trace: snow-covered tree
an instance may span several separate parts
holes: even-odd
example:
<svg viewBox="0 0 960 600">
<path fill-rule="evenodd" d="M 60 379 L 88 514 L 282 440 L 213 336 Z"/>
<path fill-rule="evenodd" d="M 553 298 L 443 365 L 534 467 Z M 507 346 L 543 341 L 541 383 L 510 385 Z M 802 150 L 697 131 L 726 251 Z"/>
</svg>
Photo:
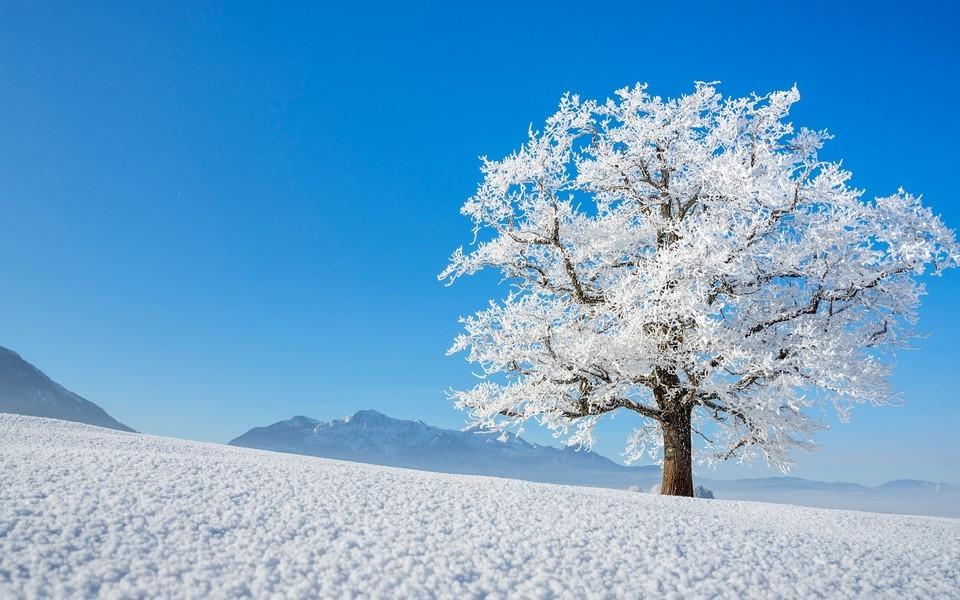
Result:
<svg viewBox="0 0 960 600">
<path fill-rule="evenodd" d="M 790 467 L 790 450 L 813 448 L 811 434 L 822 426 L 812 409 L 829 403 L 844 417 L 855 403 L 888 404 L 892 353 L 910 339 L 923 286 L 918 276 L 955 266 L 960 255 L 953 233 L 914 196 L 903 191 L 867 202 L 839 163 L 818 159 L 818 150 L 830 136 L 824 131 L 796 129 L 785 119 L 799 96 L 797 89 L 743 98 L 722 98 L 712 84 L 698 84 L 692 93 L 672 100 L 650 95 L 643 84 L 617 91 L 615 99 L 595 103 L 567 94 L 541 131 L 531 130 L 524 146 L 500 161 L 482 159 L 483 181 L 461 211 L 473 221 L 474 241 L 468 251 L 458 248 L 440 279 L 449 282 L 487 268 L 499 270 L 510 288 L 504 297 L 467 319 L 450 352 L 468 351 L 468 360 L 480 366 L 482 379 L 473 389 L 452 392 L 459 407 L 469 411 L 474 424 L 503 429 L 535 419 L 571 444 L 590 446 L 598 419 L 620 408 L 644 418 L 628 440 L 624 456 L 633 461 L 646 454 L 663 461 L 662 494 L 693 495 L 692 461 L 746 460 L 759 456 L 785 471 Z"/>
</svg>

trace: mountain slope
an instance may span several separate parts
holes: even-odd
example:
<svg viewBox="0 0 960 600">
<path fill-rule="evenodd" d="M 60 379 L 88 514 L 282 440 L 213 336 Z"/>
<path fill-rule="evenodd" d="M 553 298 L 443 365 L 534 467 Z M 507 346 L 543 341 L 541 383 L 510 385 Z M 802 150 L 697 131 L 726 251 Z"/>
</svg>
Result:
<svg viewBox="0 0 960 600">
<path fill-rule="evenodd" d="M 960 520 L 887 515 L 721 500 L 712 501 L 398 469 L 142 435 L 134 436 L 75 423 L 0 414 L 0 597 L 325 598 L 818 598 L 954 598 L 960 596 Z"/>
<path fill-rule="evenodd" d="M 0 412 L 52 418 L 85 423 L 130 432 L 135 431 L 117 421 L 95 404 L 67 390 L 55 382 L 15 352 L 0 346 Z"/>
<path fill-rule="evenodd" d="M 229 445 L 449 473 L 492 475 L 542 482 L 624 488 L 634 485 L 648 487 L 659 480 L 660 474 L 658 467 L 625 467 L 595 453 L 533 444 L 513 435 L 499 436 L 479 432 L 448 430 L 427 425 L 423 422 L 394 419 L 373 410 L 362 410 L 350 417 L 324 422 L 300 416 L 265 427 L 255 428 L 229 442 Z"/>
</svg>

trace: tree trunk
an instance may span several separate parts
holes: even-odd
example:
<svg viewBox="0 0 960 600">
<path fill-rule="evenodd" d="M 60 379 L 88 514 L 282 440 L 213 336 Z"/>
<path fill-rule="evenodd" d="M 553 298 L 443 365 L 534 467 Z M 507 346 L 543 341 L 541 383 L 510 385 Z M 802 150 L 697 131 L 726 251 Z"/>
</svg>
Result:
<svg viewBox="0 0 960 600">
<path fill-rule="evenodd" d="M 664 456 L 661 489 L 661 494 L 666 495 L 693 497 L 694 493 L 692 474 L 691 429 L 691 409 L 687 408 L 676 411 L 662 422 L 662 426 L 664 442 Z"/>
</svg>

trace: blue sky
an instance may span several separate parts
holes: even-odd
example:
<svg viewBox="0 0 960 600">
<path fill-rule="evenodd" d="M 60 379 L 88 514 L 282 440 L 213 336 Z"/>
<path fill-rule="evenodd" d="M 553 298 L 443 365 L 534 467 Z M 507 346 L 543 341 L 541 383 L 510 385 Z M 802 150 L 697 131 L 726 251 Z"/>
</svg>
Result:
<svg viewBox="0 0 960 600">
<path fill-rule="evenodd" d="M 942 2 L 862 7 L 730 3 L 670 5 L 553 3 L 547 8 L 518 3 L 373 5 L 142 3 L 4 3 L 0 10 L 0 344 L 16 350 L 68 388 L 98 403 L 121 421 L 148 433 L 217 441 L 295 414 L 331 419 L 366 407 L 451 428 L 464 422 L 442 390 L 471 383 L 470 366 L 460 357 L 444 357 L 460 316 L 502 292 L 491 274 L 444 287 L 435 281 L 451 250 L 469 241 L 469 224 L 457 211 L 479 180 L 478 155 L 501 156 L 522 143 L 529 123 L 541 123 L 567 89 L 601 99 L 625 85 L 644 80 L 661 96 L 687 92 L 695 80 L 721 80 L 724 94 L 736 95 L 799 86 L 802 96 L 793 121 L 836 134 L 824 154 L 842 159 L 868 194 L 888 194 L 901 185 L 923 197 L 952 227 L 960 227 L 960 207 L 956 200 L 958 60 L 957 9 Z M 799 459 L 797 476 L 874 483 L 904 476 L 960 483 L 960 429 L 955 390 L 960 324 L 955 316 L 960 272 L 930 282 L 919 327 L 929 335 L 900 357 L 895 384 L 903 393 L 904 407 L 858 409 L 851 422 L 818 437 L 825 450 Z M 598 450 L 616 459 L 634 418 L 622 414 L 604 427 Z M 761 476 L 767 470 L 722 467 L 719 476 Z"/>
</svg>

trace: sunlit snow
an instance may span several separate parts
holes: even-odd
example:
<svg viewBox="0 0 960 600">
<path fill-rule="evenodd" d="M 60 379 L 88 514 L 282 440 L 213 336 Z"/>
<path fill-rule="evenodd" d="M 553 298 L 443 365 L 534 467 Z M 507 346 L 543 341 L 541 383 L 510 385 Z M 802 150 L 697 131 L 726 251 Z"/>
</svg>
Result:
<svg viewBox="0 0 960 600">
<path fill-rule="evenodd" d="M 133 434 L 55 420 L 0 414 L 0 597 L 244 597 L 546 597 L 593 598 L 618 597 L 888 597 L 943 598 L 960 596 L 960 520 L 861 513 L 744 502 L 661 497 L 624 491 L 530 483 L 504 479 L 422 472 Z"/>
</svg>

